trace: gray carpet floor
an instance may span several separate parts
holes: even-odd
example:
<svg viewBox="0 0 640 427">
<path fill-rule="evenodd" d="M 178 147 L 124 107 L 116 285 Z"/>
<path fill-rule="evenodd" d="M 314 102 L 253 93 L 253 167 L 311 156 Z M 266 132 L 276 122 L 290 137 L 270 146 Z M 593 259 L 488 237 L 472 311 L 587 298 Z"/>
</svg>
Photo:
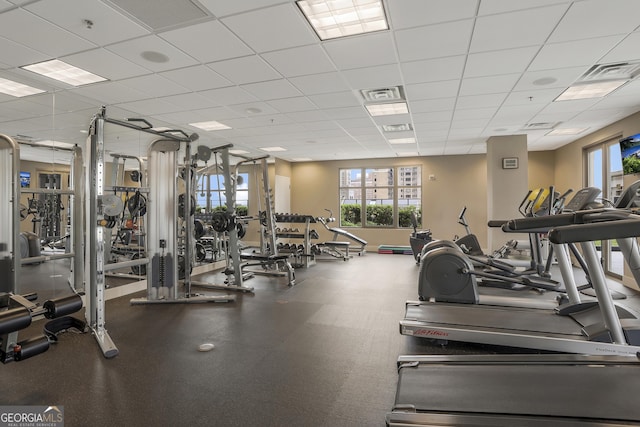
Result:
<svg viewBox="0 0 640 427">
<path fill-rule="evenodd" d="M 445 345 L 424 339 L 404 336 L 399 333 L 398 321 L 404 317 L 404 301 L 417 299 L 417 266 L 411 256 L 370 254 L 347 261 L 321 261 L 307 269 L 296 269 L 297 286 L 288 288 L 285 279 L 257 276 L 246 283 L 256 288 L 253 294 L 236 294 L 236 302 L 183 305 L 131 306 L 129 296 L 107 301 L 107 328 L 120 353 L 114 359 L 105 359 L 92 335 L 67 333 L 45 353 L 24 361 L 1 366 L 4 388 L 0 401 L 1 405 L 59 405 L 64 407 L 65 426 L 382 426 L 394 400 L 397 380 L 396 361 L 400 354 L 474 354 L 523 351 L 489 346 L 452 343 Z M 22 291 L 38 291 L 42 298 L 64 294 L 67 271 L 62 264 L 46 263 L 23 267 Z M 630 296 L 625 303 L 640 308 L 640 298 L 632 291 L 619 287 Z M 20 338 L 39 333 L 43 322 L 35 322 Z M 212 273 L 194 278 L 199 280 L 222 281 L 224 277 Z M 208 352 L 197 351 L 202 343 L 212 343 L 216 347 Z M 225 294 L 221 291 L 202 291 L 208 294 Z M 548 294 L 536 298 L 553 298 Z"/>
</svg>

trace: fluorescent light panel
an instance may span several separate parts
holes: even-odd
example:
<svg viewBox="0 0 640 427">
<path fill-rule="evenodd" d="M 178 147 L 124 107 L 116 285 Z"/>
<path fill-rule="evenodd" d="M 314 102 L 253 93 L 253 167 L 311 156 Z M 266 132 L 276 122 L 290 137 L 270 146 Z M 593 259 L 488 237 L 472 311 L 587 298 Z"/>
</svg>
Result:
<svg viewBox="0 0 640 427">
<path fill-rule="evenodd" d="M 216 121 L 208 121 L 204 122 L 190 123 L 189 125 L 206 131 L 223 130 L 227 129 L 231 129 L 232 128 L 228 126 Z"/>
<path fill-rule="evenodd" d="M 274 147 L 263 147 L 259 148 L 260 150 L 268 152 L 278 152 L 287 151 L 285 148 L 276 146 L 272 146 Z"/>
<path fill-rule="evenodd" d="M 549 136 L 558 136 L 577 135 L 587 130 L 589 128 L 565 128 L 563 129 L 555 129 L 545 135 Z"/>
<path fill-rule="evenodd" d="M 393 115 L 398 114 L 408 114 L 408 109 L 407 105 L 404 101 L 399 103 L 370 104 L 365 105 L 365 107 L 368 111 L 371 116 Z"/>
<path fill-rule="evenodd" d="M 249 152 L 244 150 L 236 149 L 232 149 L 227 151 L 231 154 L 240 155 L 250 154 L 249 153 Z"/>
<path fill-rule="evenodd" d="M 73 86 L 80 86 L 107 80 L 107 79 L 59 60 L 51 60 L 48 61 L 21 67 L 26 70 L 66 83 Z"/>
<path fill-rule="evenodd" d="M 400 138 L 390 139 L 387 141 L 391 144 L 411 144 L 416 142 L 415 139 L 416 138 L 410 137 L 408 138 Z"/>
<path fill-rule="evenodd" d="M 297 4 L 321 40 L 331 39 L 364 33 L 385 30 L 389 28 L 386 18 L 384 8 L 381 0 L 299 0 Z"/>
<path fill-rule="evenodd" d="M 22 97 L 45 92 L 44 90 L 39 89 L 26 85 L 6 79 L 0 78 L 0 92 L 11 96 L 18 97 Z"/>
<path fill-rule="evenodd" d="M 554 101 L 574 100 L 604 97 L 626 83 L 628 80 L 613 80 L 611 81 L 603 81 L 591 83 L 573 85 L 568 88 L 559 96 Z"/>
</svg>

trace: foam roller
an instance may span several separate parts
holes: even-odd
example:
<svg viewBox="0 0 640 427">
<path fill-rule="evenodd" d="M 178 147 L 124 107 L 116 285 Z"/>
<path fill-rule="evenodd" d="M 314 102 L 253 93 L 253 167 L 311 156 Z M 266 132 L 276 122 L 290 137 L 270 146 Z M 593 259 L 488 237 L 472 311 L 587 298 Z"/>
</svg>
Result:
<svg viewBox="0 0 640 427">
<path fill-rule="evenodd" d="M 74 294 L 69 296 L 45 301 L 43 306 L 46 311 L 44 316 L 49 319 L 52 319 L 67 315 L 79 311 L 83 305 L 81 297 L 78 295 Z"/>
</svg>

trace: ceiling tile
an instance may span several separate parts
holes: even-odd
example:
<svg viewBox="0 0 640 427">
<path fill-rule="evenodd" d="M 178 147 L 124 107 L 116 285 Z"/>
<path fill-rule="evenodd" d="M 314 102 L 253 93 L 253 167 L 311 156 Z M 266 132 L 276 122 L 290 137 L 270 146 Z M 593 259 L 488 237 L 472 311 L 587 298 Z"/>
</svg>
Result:
<svg viewBox="0 0 640 427">
<path fill-rule="evenodd" d="M 337 92 L 333 93 L 330 93 L 311 95 L 309 97 L 312 102 L 320 108 L 335 108 L 356 106 L 360 105 L 360 101 L 356 98 L 352 92 Z"/>
<path fill-rule="evenodd" d="M 318 74 L 306 76 L 302 76 L 290 78 L 289 81 L 301 91 L 304 95 L 312 95 L 324 93 L 335 92 L 349 89 L 345 82 L 339 73 L 321 73 L 323 74 Z"/>
<path fill-rule="evenodd" d="M 410 112 L 413 114 L 418 113 L 422 113 L 440 111 L 446 111 L 453 110 L 456 102 L 456 98 L 438 98 L 440 99 L 425 100 L 415 101 L 410 104 Z"/>
<path fill-rule="evenodd" d="M 161 33 L 160 32 L 159 36 L 189 55 L 203 63 L 224 60 L 253 54 L 254 52 L 247 46 L 235 35 L 218 21 L 210 21 L 191 26 Z"/>
<path fill-rule="evenodd" d="M 47 55 L 10 40 L 0 37 L 0 50 L 2 53 L 2 62 L 10 66 L 17 67 L 35 63 L 50 59 L 50 56 Z"/>
<path fill-rule="evenodd" d="M 117 105 L 123 108 L 139 112 L 144 116 L 148 116 L 178 111 L 180 111 L 180 108 L 169 102 L 159 99 L 151 99 L 149 100 L 143 100 L 118 103 Z"/>
<path fill-rule="evenodd" d="M 568 11 L 550 37 L 549 42 L 566 41 L 628 33 L 638 28 L 638 17 L 640 13 L 640 2 L 633 0 L 608 0 L 605 8 L 600 1 L 589 0 L 580 2 L 573 2 Z"/>
<path fill-rule="evenodd" d="M 261 58 L 256 55 L 232 59 L 208 64 L 206 65 L 226 78 L 230 81 L 236 84 L 243 84 L 278 79 L 283 77 Z"/>
<path fill-rule="evenodd" d="M 486 94 L 482 95 L 464 96 L 460 96 L 457 101 L 456 106 L 457 109 L 465 109 L 488 108 L 500 107 L 503 103 L 507 94 L 506 92 L 504 93 Z"/>
<path fill-rule="evenodd" d="M 419 100 L 440 98 L 455 97 L 458 92 L 460 84 L 460 80 L 449 80 L 436 82 L 410 84 L 405 86 L 405 94 L 410 101 L 415 101 Z"/>
<path fill-rule="evenodd" d="M 190 110 L 208 108 L 214 106 L 214 103 L 210 100 L 196 93 L 185 93 L 183 94 L 173 95 L 156 99 L 166 102 L 175 106 L 175 109 L 170 111 Z"/>
<path fill-rule="evenodd" d="M 622 36 L 613 36 L 596 38 L 567 42 L 548 44 L 543 47 L 529 67 L 530 71 L 581 66 L 587 67 L 599 61 L 601 57 L 620 41 Z M 633 58 L 639 55 L 636 51 L 633 56 L 626 59 Z M 640 37 L 635 41 L 640 42 Z"/>
<path fill-rule="evenodd" d="M 403 85 L 403 78 L 398 64 L 392 64 L 356 69 L 344 70 L 341 74 L 351 88 L 356 90 L 382 88 Z"/>
<path fill-rule="evenodd" d="M 348 70 L 348 69 L 368 67 L 389 64 L 395 64 L 397 60 L 395 49 L 393 43 L 392 35 L 389 31 L 385 31 L 354 37 L 349 37 L 325 41 L 322 45 L 330 57 L 339 69 Z"/>
<path fill-rule="evenodd" d="M 464 77 L 475 77 L 514 73 L 520 73 L 526 70 L 539 49 L 536 45 L 533 47 L 528 47 L 504 50 L 471 54 L 468 57 L 464 72 Z"/>
<path fill-rule="evenodd" d="M 278 99 L 271 100 L 267 103 L 278 111 L 282 113 L 291 113 L 295 112 L 315 110 L 316 107 L 307 97 L 300 96 L 294 97 Z"/>
<path fill-rule="evenodd" d="M 232 85 L 231 82 L 214 71 L 210 68 L 202 65 L 184 68 L 168 71 L 158 74 L 168 79 L 187 89 L 194 91 L 199 91 L 223 87 Z"/>
<path fill-rule="evenodd" d="M 523 2 L 515 2 L 512 0 L 481 0 L 478 15 L 489 15 L 514 11 L 525 9 L 536 8 L 544 6 L 560 4 L 568 4 L 572 2 L 572 0 L 534 0 Z"/>
<path fill-rule="evenodd" d="M 272 67 L 285 77 L 289 77 L 313 74 L 336 71 L 336 67 L 331 62 L 326 54 L 318 43 L 313 45 L 303 46 L 265 53 L 261 55 Z"/>
<path fill-rule="evenodd" d="M 230 105 L 258 101 L 258 98 L 250 94 L 245 90 L 236 86 L 228 87 L 199 92 L 201 95 L 213 101 L 218 105 Z"/>
<path fill-rule="evenodd" d="M 600 63 L 609 63 L 621 61 L 627 61 L 636 59 L 640 59 L 640 52 L 638 52 L 638 46 L 640 46 L 640 32 L 636 32 L 629 35 L 602 58 Z"/>
<path fill-rule="evenodd" d="M 248 11 L 254 9 L 261 8 L 278 4 L 285 3 L 283 0 L 245 0 L 241 1 L 215 0 L 199 0 L 200 3 L 217 17 L 222 17 Z"/>
<path fill-rule="evenodd" d="M 481 17 L 477 18 L 470 50 L 472 52 L 478 52 L 513 48 L 527 46 L 539 46 L 544 43 L 558 23 L 567 9 L 567 5 L 552 6 Z M 526 31 L 521 30 L 526 28 Z"/>
<path fill-rule="evenodd" d="M 293 3 L 287 3 L 281 5 L 255 10 L 249 12 L 231 16 L 221 19 L 222 23 L 254 50 L 259 53 L 316 43 L 318 39 L 314 32 L 304 19 L 301 13 Z M 267 31 L 263 30 L 266 22 L 275 30 Z"/>
<path fill-rule="evenodd" d="M 110 80 L 119 80 L 142 75 L 149 74 L 149 70 L 131 62 L 103 48 L 98 48 L 72 55 L 62 57 L 61 60 L 67 63 L 94 73 Z"/>
<path fill-rule="evenodd" d="M 395 32 L 395 37 L 397 45 L 399 58 L 402 61 L 409 61 L 423 59 L 443 57 L 464 54 L 468 51 L 471 34 L 473 29 L 474 21 L 470 19 L 450 23 L 436 24 L 404 30 L 399 30 Z"/>
<path fill-rule="evenodd" d="M 478 0 L 457 0 L 453 2 L 449 0 L 403 0 L 387 3 L 389 19 L 392 28 L 399 29 L 419 26 L 474 17 L 478 6 Z"/>
<path fill-rule="evenodd" d="M 289 98 L 301 95 L 300 91 L 285 79 L 280 79 L 278 80 L 274 80 L 263 82 L 241 85 L 241 87 L 258 98 L 264 100 L 271 100 L 285 98 Z"/>
<path fill-rule="evenodd" d="M 463 71 L 466 58 L 464 55 L 460 55 L 451 57 L 436 59 L 408 62 L 402 64 L 401 69 L 404 76 L 404 80 L 406 84 L 442 81 L 461 78 Z"/>
<path fill-rule="evenodd" d="M 144 98 L 150 98 L 166 96 L 178 94 L 184 92 L 185 88 L 158 74 L 151 74 L 144 76 L 136 77 L 120 81 L 121 84 L 137 92 L 144 94 Z"/>
<path fill-rule="evenodd" d="M 54 2 L 40 1 L 28 4 L 24 8 L 70 32 L 101 46 L 149 34 L 149 31 L 98 0 L 57 0 Z M 93 25 L 87 25 L 84 20 L 90 20 Z"/>
<path fill-rule="evenodd" d="M 15 9 L 0 14 L 0 36 L 16 42 L 20 44 L 26 45 L 33 49 L 53 57 L 58 57 L 75 52 L 95 48 L 94 44 L 56 26 L 47 22 L 40 18 L 22 9 Z"/>
<path fill-rule="evenodd" d="M 483 94 L 502 93 L 511 91 L 520 77 L 520 74 L 505 74 L 505 75 L 471 78 L 464 79 L 461 86 L 460 92 L 460 96 L 477 95 Z"/>
<path fill-rule="evenodd" d="M 102 105 L 120 104 L 121 103 L 140 99 L 144 99 L 147 95 L 126 85 L 116 82 L 102 82 L 102 83 L 79 87 L 72 90 L 72 92 L 88 98 L 99 100 Z M 99 104 L 95 107 L 98 108 Z"/>
<path fill-rule="evenodd" d="M 570 68 L 557 69 L 538 71 L 532 71 L 524 73 L 518 82 L 514 89 L 515 91 L 536 90 L 561 87 L 565 88 L 569 86 L 585 72 L 587 71 L 587 67 L 572 67 Z"/>
<path fill-rule="evenodd" d="M 156 72 L 196 65 L 197 62 L 192 58 L 157 36 L 151 35 L 107 46 L 107 49 L 143 67 Z M 164 62 L 158 62 L 147 60 L 142 55 L 147 52 L 159 53 L 168 59 Z"/>
</svg>

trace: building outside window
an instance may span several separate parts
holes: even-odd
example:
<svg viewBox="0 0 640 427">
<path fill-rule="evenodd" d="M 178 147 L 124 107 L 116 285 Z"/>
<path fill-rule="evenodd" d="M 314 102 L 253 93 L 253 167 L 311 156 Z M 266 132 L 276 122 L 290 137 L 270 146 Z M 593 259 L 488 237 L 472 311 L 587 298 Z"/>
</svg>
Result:
<svg viewBox="0 0 640 427">
<path fill-rule="evenodd" d="M 340 169 L 340 225 L 344 227 L 362 227 L 364 222 L 364 227 L 380 228 L 399 227 L 412 227 L 411 216 L 413 211 L 419 224 L 421 220 L 421 166 L 402 166 L 400 167 L 363 168 Z"/>
<path fill-rule="evenodd" d="M 214 174 L 212 175 L 205 175 L 198 179 L 196 200 L 197 200 L 197 212 L 210 212 L 226 209 L 225 180 L 223 174 Z M 248 184 L 249 180 L 249 173 L 238 173 L 239 183 L 236 187 L 236 213 L 241 216 L 247 215 L 248 208 L 249 190 Z"/>
</svg>

